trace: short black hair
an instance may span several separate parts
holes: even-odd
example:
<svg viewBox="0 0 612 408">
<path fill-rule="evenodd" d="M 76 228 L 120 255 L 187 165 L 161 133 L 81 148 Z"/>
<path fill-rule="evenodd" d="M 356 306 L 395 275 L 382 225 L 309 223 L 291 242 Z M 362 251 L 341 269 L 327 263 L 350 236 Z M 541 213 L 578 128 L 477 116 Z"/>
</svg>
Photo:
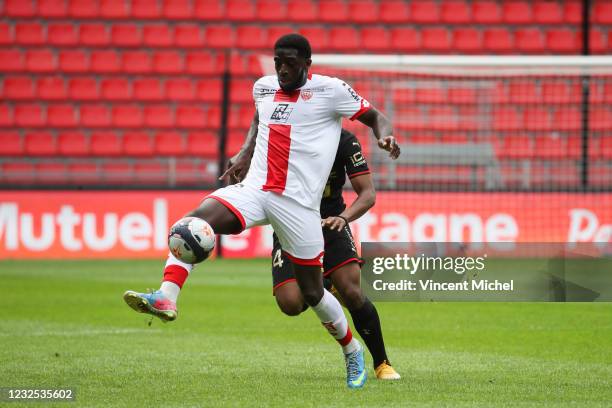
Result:
<svg viewBox="0 0 612 408">
<path fill-rule="evenodd" d="M 289 48 L 296 49 L 299 56 L 309 59 L 312 53 L 310 44 L 308 40 L 303 36 L 299 34 L 294 33 L 281 36 L 276 42 L 274 46 L 274 50 L 281 48 Z"/>
</svg>

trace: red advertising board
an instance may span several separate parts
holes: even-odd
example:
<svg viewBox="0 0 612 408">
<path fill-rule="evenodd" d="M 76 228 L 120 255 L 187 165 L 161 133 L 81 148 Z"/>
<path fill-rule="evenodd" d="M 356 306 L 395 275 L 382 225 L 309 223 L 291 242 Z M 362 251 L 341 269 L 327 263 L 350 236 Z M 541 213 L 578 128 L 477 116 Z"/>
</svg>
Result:
<svg viewBox="0 0 612 408">
<path fill-rule="evenodd" d="M 496 242 L 569 242 L 610 242 L 612 238 L 612 194 L 538 193 L 424 193 L 378 192 L 376 207 L 352 225 L 356 238 L 365 241 L 405 241 L 410 242 L 433 241 Z M 67 258 L 164 258 L 167 252 L 166 241 L 168 228 L 173 222 L 198 205 L 207 192 L 56 192 L 41 191 L 37 192 L 0 192 L 0 259 Z M 228 257 L 269 256 L 271 248 L 271 228 L 260 227 L 223 239 L 224 255 Z M 355 196 L 347 194 L 348 202 Z"/>
</svg>

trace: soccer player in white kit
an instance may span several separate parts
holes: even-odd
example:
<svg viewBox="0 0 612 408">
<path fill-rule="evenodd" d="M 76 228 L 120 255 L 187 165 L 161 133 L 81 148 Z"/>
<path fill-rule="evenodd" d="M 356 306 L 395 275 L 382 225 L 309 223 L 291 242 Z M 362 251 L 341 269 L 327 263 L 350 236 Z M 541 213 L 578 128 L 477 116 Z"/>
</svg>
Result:
<svg viewBox="0 0 612 408">
<path fill-rule="evenodd" d="M 400 150 L 392 134 L 392 126 L 388 119 L 340 79 L 308 73 L 311 63 L 311 49 L 307 39 L 299 34 L 287 34 L 275 43 L 274 56 L 276 75 L 265 76 L 254 83 L 253 92 L 256 111 L 244 146 L 224 175 L 241 182 L 217 190 L 205 198 L 199 207 L 188 215 L 201 218 L 208 222 L 217 234 L 235 234 L 256 225 L 271 224 L 288 258 L 293 262 L 297 281 L 305 301 L 315 312 L 329 332 L 341 345 L 345 356 L 347 372 L 347 385 L 351 388 L 363 387 L 367 376 L 361 344 L 353 337 L 341 306 L 335 297 L 323 288 L 321 269 L 324 246 L 319 209 L 323 191 L 335 158 L 340 136 L 342 118 L 358 119 L 372 129 L 380 147 L 390 152 L 390 156 L 395 159 L 399 156 Z M 167 261 L 161 289 L 150 294 L 127 291 L 124 296 L 125 301 L 137 311 L 153 314 L 164 320 L 173 320 L 177 317 L 176 302 L 180 290 L 192 268 L 170 254 Z"/>
</svg>

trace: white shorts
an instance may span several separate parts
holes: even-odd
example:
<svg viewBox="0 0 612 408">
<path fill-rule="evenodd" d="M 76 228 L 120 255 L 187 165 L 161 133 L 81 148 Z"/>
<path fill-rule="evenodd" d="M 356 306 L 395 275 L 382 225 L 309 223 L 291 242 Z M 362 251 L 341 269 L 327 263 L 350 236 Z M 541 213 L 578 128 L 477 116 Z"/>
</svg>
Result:
<svg viewBox="0 0 612 408">
<path fill-rule="evenodd" d="M 216 200 L 224 205 L 238 217 L 244 230 L 258 225 L 271 224 L 279 240 L 284 251 L 292 262 L 302 265 L 322 265 L 322 260 L 324 245 L 320 213 L 316 210 L 303 206 L 293 199 L 277 193 L 265 191 L 251 185 L 239 183 L 216 190 L 207 197 Z"/>
</svg>

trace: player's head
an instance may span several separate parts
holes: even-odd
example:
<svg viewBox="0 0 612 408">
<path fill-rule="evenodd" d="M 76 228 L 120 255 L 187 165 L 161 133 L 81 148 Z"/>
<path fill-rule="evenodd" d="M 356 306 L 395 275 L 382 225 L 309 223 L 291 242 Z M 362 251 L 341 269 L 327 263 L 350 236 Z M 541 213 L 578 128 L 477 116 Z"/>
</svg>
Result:
<svg viewBox="0 0 612 408">
<path fill-rule="evenodd" d="M 307 39 L 299 34 L 288 34 L 279 38 L 276 42 L 274 48 L 274 54 L 275 68 L 278 78 L 280 87 L 286 91 L 292 91 L 302 86 L 306 81 L 311 63 L 311 48 Z"/>
</svg>

